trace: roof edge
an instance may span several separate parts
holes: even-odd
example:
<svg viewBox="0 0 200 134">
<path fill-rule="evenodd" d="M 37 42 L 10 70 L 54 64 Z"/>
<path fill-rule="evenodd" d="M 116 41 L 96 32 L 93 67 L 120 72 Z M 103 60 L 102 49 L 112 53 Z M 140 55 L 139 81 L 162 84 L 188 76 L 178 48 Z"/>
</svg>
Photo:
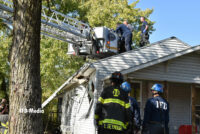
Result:
<svg viewBox="0 0 200 134">
<path fill-rule="evenodd" d="M 69 78 L 68 77 L 67 81 L 63 84 L 56 90 L 55 91 L 51 96 L 42 103 L 42 108 L 43 108 L 48 104 L 57 96 L 59 92 L 65 88 L 66 86 L 72 82 L 74 78 L 81 76 L 89 67 L 90 69 L 91 63 L 85 63 L 82 67 Z"/>
</svg>

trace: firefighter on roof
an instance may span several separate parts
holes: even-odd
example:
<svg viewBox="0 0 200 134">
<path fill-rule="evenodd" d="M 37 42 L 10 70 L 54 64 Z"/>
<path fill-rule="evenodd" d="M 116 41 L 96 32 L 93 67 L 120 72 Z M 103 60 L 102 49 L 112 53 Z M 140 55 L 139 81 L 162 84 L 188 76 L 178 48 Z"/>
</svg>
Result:
<svg viewBox="0 0 200 134">
<path fill-rule="evenodd" d="M 131 48 L 132 42 L 132 32 L 130 28 L 126 26 L 128 25 L 128 23 L 126 19 L 123 23 L 124 24 L 120 24 L 118 23 L 117 25 L 116 32 L 121 34 L 122 36 L 122 40 L 126 41 L 125 42 L 125 47 L 126 51 L 128 51 L 132 50 L 132 46 Z"/>
<path fill-rule="evenodd" d="M 141 23 L 142 21 L 141 32 L 140 47 L 142 47 L 150 43 L 149 40 L 149 33 L 148 32 L 149 26 L 146 20 L 145 21 L 145 17 L 142 16 L 140 19 Z"/>
</svg>

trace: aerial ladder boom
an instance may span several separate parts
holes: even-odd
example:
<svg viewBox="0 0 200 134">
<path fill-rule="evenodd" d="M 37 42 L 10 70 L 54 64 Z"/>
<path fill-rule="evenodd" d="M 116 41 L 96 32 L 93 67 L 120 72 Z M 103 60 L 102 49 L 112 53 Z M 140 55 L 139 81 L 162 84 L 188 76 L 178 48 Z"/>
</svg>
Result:
<svg viewBox="0 0 200 134">
<path fill-rule="evenodd" d="M 108 57 L 111 53 L 117 54 L 119 46 L 118 41 L 118 36 L 115 32 L 108 28 L 104 27 L 98 27 L 92 28 L 86 23 L 84 23 L 76 19 L 66 15 L 54 10 L 50 10 L 50 9 L 44 6 L 42 6 L 41 19 L 41 34 L 66 42 L 70 43 L 68 49 L 68 54 L 73 54 L 71 53 L 79 54 L 94 55 L 98 54 L 98 53 L 104 57 Z M 12 25 L 13 21 L 13 3 L 7 0 L 1 0 L 0 5 L 0 17 L 3 21 L 5 23 L 9 25 Z M 70 52 L 72 49 L 72 53 Z"/>
<path fill-rule="evenodd" d="M 91 29 L 89 25 L 78 20 L 74 18 L 72 18 L 68 16 L 54 10 L 50 10 L 46 7 L 44 6 L 42 7 L 41 22 L 41 33 L 46 36 L 53 37 L 53 38 L 74 44 L 78 44 L 81 41 L 87 40 L 89 37 L 90 31 Z M 2 0 L 2 3 L 0 3 L 0 18 L 2 18 L 4 22 L 10 25 L 12 25 L 13 19 L 13 3 L 7 0 Z"/>
</svg>

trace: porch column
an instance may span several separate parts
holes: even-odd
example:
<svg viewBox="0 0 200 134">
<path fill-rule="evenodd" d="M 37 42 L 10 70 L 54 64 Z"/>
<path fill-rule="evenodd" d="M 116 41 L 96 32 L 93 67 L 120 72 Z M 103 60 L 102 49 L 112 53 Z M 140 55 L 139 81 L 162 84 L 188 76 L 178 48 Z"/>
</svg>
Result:
<svg viewBox="0 0 200 134">
<path fill-rule="evenodd" d="M 195 96 L 196 92 L 195 86 L 193 83 L 191 86 L 192 102 L 192 134 L 195 134 L 196 130 L 195 128 L 196 126 L 196 122 L 195 124 L 196 118 L 195 113 L 196 109 L 195 111 L 196 98 L 196 94 Z"/>
</svg>

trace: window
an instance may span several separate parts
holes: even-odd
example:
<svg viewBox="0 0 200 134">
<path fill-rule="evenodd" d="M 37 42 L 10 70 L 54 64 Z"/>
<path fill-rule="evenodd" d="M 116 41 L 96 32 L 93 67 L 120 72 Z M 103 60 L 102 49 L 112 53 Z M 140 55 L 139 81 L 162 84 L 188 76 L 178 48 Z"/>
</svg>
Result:
<svg viewBox="0 0 200 134">
<path fill-rule="evenodd" d="M 108 35 L 108 39 L 111 41 L 114 41 L 116 38 L 114 34 L 113 33 L 109 33 Z"/>
</svg>

